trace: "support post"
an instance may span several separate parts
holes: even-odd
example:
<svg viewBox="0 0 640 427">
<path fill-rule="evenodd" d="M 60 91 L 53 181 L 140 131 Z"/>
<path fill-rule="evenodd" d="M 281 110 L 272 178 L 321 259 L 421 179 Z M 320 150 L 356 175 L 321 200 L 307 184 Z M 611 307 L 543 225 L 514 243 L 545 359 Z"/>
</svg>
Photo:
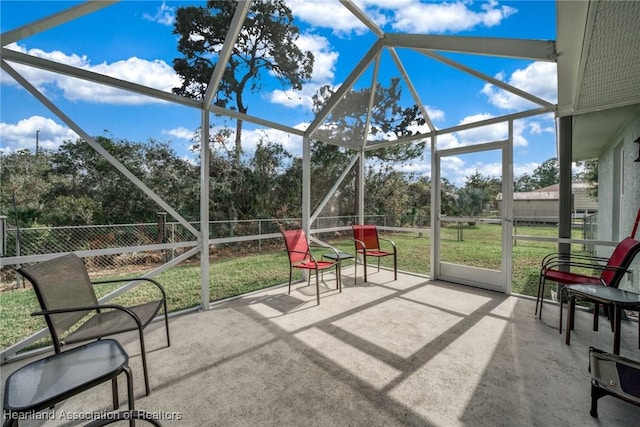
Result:
<svg viewBox="0 0 640 427">
<path fill-rule="evenodd" d="M 310 177 L 310 158 L 311 152 L 310 145 L 311 143 L 310 138 L 305 136 L 303 139 L 303 153 L 302 176 L 302 228 L 305 232 L 307 236 L 310 236 L 310 216 L 311 212 L 310 205 L 310 194 L 311 190 Z"/>
<path fill-rule="evenodd" d="M 7 243 L 6 235 L 6 231 L 7 217 L 5 216 L 0 216 L 0 257 L 4 257 L 7 253 L 6 248 L 7 250 L 7 248 L 6 241 Z"/>
<path fill-rule="evenodd" d="M 572 219 L 571 215 L 572 203 L 572 122 L 572 116 L 568 116 L 559 118 L 559 147 L 558 152 L 559 174 L 559 187 L 558 238 L 571 238 L 571 227 Z M 571 244 L 567 243 L 558 243 L 558 253 L 571 253 Z M 562 289 L 560 284 L 558 290 L 558 295 L 562 295 Z"/>
<path fill-rule="evenodd" d="M 198 237 L 198 242 L 200 249 L 200 266 L 201 288 L 201 308 L 205 311 L 209 309 L 209 302 L 210 296 L 209 285 L 210 275 L 209 271 L 210 267 L 209 258 L 209 187 L 209 132 L 210 120 L 208 110 L 203 109 L 201 120 L 201 133 L 200 148 L 201 152 L 200 179 L 201 186 L 200 191 L 200 231 Z"/>
<path fill-rule="evenodd" d="M 364 224 L 364 192 L 365 168 L 364 161 L 365 157 L 363 149 L 359 154 L 360 158 L 358 164 L 358 168 L 357 172 L 359 179 L 357 180 L 359 185 L 356 190 L 358 199 L 358 212 L 356 212 L 358 219 L 358 224 Z"/>
</svg>

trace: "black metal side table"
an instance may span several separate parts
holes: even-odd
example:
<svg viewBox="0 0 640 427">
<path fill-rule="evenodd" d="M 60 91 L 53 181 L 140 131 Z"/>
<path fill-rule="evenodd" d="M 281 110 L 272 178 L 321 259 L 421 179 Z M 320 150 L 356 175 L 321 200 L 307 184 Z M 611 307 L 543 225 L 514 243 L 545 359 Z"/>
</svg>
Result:
<svg viewBox="0 0 640 427">
<path fill-rule="evenodd" d="M 568 312 L 568 324 L 566 328 L 566 344 L 570 345 L 570 335 L 574 325 L 576 298 L 589 301 L 612 306 L 614 307 L 613 348 L 613 354 L 619 355 L 620 351 L 621 331 L 621 322 L 623 309 L 636 309 L 640 308 L 640 294 L 606 286 L 600 285 L 588 285 L 569 285 L 564 288 L 567 292 L 569 297 Z M 562 313 L 562 301 L 559 312 Z"/>
<path fill-rule="evenodd" d="M 333 261 L 337 261 L 338 259 L 341 261 L 349 259 L 354 259 L 354 283 L 358 284 L 357 283 L 357 261 L 354 256 L 354 255 L 349 253 L 343 252 L 338 252 L 336 257 L 336 253 L 326 253 L 322 255 L 322 258 L 326 258 L 331 260 Z"/>
<path fill-rule="evenodd" d="M 19 419 L 44 410 L 51 407 L 57 403 L 107 381 L 112 380 L 113 409 L 118 409 L 117 376 L 124 372 L 127 379 L 129 411 L 134 409 L 133 379 L 128 363 L 128 355 L 117 341 L 110 339 L 104 339 L 65 351 L 28 364 L 13 372 L 6 380 L 4 395 L 4 427 L 17 426 Z"/>
</svg>

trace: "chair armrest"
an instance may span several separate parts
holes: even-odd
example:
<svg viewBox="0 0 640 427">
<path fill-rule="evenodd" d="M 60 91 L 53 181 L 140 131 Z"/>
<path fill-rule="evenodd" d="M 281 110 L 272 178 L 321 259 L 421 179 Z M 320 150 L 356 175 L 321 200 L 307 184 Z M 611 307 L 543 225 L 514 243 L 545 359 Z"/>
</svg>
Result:
<svg viewBox="0 0 640 427">
<path fill-rule="evenodd" d="M 563 262 L 561 261 L 575 262 L 574 260 L 588 261 L 595 262 L 602 262 L 606 263 L 608 260 L 608 258 L 586 255 L 566 253 L 552 253 L 544 257 L 541 263 L 542 269 L 548 264 L 554 262 Z"/>
<path fill-rule="evenodd" d="M 392 240 L 380 237 L 377 238 L 380 240 L 385 241 L 391 244 L 395 253 L 396 250 L 396 245 Z"/>
<path fill-rule="evenodd" d="M 584 263 L 578 262 L 558 262 L 556 263 L 551 263 L 542 269 L 542 273 L 543 273 L 549 270 L 554 270 L 561 266 L 568 267 L 577 267 L 591 269 L 601 271 L 617 271 L 626 272 L 630 270 L 620 267 L 597 264 Z"/>
<path fill-rule="evenodd" d="M 355 239 L 350 239 L 354 241 L 356 249 L 356 251 L 365 250 L 366 250 L 366 247 L 363 241 Z"/>
<path fill-rule="evenodd" d="M 134 278 L 109 279 L 102 280 L 92 281 L 92 285 L 96 285 L 112 283 L 117 283 L 139 281 L 144 281 L 149 282 L 155 285 L 159 289 L 162 294 L 164 300 L 166 300 L 166 293 L 163 286 L 156 280 L 151 278 L 139 277 Z"/>
<path fill-rule="evenodd" d="M 313 248 L 318 249 L 322 248 L 323 249 L 329 249 L 333 251 L 336 257 L 336 263 L 340 263 L 339 251 L 334 247 L 330 245 L 323 242 L 323 244 L 313 243 L 309 244 L 310 251 L 309 253 L 312 260 L 317 263 L 316 257 L 311 253 L 311 249 Z"/>
<path fill-rule="evenodd" d="M 138 316 L 133 311 L 128 308 L 119 305 L 110 304 L 106 304 L 102 305 L 97 305 L 60 309 L 44 310 L 31 313 L 31 316 L 61 314 L 73 312 L 86 311 L 91 311 L 95 310 L 98 312 L 104 309 L 110 309 L 119 310 L 124 312 L 131 316 L 138 325 L 139 328 L 142 328 L 142 323 Z"/>
</svg>

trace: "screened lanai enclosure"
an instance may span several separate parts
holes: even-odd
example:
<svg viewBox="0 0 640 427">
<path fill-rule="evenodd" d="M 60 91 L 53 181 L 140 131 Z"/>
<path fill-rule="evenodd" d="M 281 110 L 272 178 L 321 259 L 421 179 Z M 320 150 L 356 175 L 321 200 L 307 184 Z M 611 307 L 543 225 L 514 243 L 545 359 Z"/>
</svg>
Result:
<svg viewBox="0 0 640 427">
<path fill-rule="evenodd" d="M 122 240 L 116 228 L 94 233 L 80 248 L 70 245 L 34 253 L 3 251 L 2 269 L 40 261 L 71 251 L 90 261 L 105 255 L 121 261 L 146 253 L 161 254 L 144 274 L 154 278 L 187 264 L 194 268 L 190 293 L 199 293 L 197 307 L 205 311 L 219 296 L 210 293 L 230 277 L 217 275 L 228 256 L 249 242 L 278 248 L 281 228 L 302 227 L 313 240 L 330 241 L 345 251 L 352 251 L 351 224 L 376 223 L 382 231 L 399 239 L 410 235 L 406 253 L 418 254 L 415 263 L 399 264 L 403 271 L 511 295 L 515 278 L 523 283 L 518 292 L 534 294 L 530 277 L 536 266 L 523 273 L 520 247 L 543 241 L 542 254 L 563 245 L 585 251 L 583 228 L 572 228 L 571 162 L 598 157 L 589 153 L 578 159 L 572 154 L 578 122 L 580 92 L 574 85 L 597 77 L 587 71 L 598 64 L 584 61 L 611 47 L 594 46 L 583 57 L 573 51 L 586 49 L 585 38 L 603 36 L 592 24 L 597 17 L 614 21 L 620 16 L 639 16 L 638 6 L 630 3 L 606 9 L 605 2 L 558 2 L 548 20 L 550 37 L 530 38 L 517 34 L 507 37 L 487 26 L 483 35 L 450 36 L 435 30 L 408 32 L 386 24 L 368 3 L 337 1 L 317 2 L 315 12 L 332 16 L 346 27 L 322 35 L 333 37 L 331 49 L 317 33 L 299 33 L 298 2 L 220 2 L 207 13 L 204 2 L 166 2 L 177 9 L 174 26 L 161 37 L 144 37 L 148 21 L 135 31 L 120 25 L 118 16 L 128 15 L 131 2 L 93 1 L 78 3 L 56 2 L 23 18 L 20 26 L 2 29 L 2 71 L 21 88 L 22 102 L 33 105 L 34 113 L 52 117 L 69 131 L 70 147 L 90 147 L 97 168 L 109 168 L 125 179 L 115 194 L 143 193 L 162 226 L 162 237 Z M 560 206 L 551 236 L 513 230 L 514 163 L 526 163 L 526 151 L 520 150 L 523 128 L 546 125 L 553 156 L 559 157 Z M 184 174 L 168 166 L 153 176 L 132 169 L 115 146 L 104 140 L 119 139 L 120 128 L 136 128 L 136 135 L 153 135 L 164 123 L 147 124 L 147 119 L 169 108 L 181 124 L 196 173 Z M 175 47 L 174 73 L 167 73 L 167 63 L 154 62 L 155 73 L 101 73 L 101 67 L 42 53 L 33 46 L 46 39 L 43 49 L 63 51 L 77 39 L 90 39 L 97 30 L 103 35 L 95 42 L 109 53 L 110 60 L 136 69 L 136 61 L 167 43 Z M 267 173 L 287 171 L 277 185 L 265 178 L 244 197 L 255 207 L 277 200 L 279 211 L 265 209 L 251 219 L 233 203 L 219 203 L 229 176 L 242 174 L 241 163 L 252 162 Z M 462 165 L 476 165 L 483 162 L 492 165 L 491 182 L 502 203 L 484 199 L 477 210 L 454 209 L 461 200 L 452 193 Z M 540 95 L 528 79 L 506 80 L 499 72 L 503 69 L 545 69 L 558 76 L 557 89 Z M 76 100 L 73 105 L 60 103 L 60 93 L 32 78 L 41 69 L 71 86 L 105 100 Z M 583 114 L 596 114 L 607 108 L 617 108 L 616 122 L 630 123 L 637 114 L 638 92 L 631 98 L 585 108 Z M 419 210 L 393 189 L 393 170 L 413 176 L 415 189 L 425 189 Z M 508 106 L 493 113 L 473 109 L 479 89 Z M 3 361 L 47 335 L 42 330 L 3 351 Z M 630 196 L 620 205 L 621 231 L 630 223 L 623 213 L 632 210 L 638 194 Z M 81 25 L 90 16 L 104 16 L 105 27 L 98 29 Z M 605 234 L 594 242 L 608 251 L 618 237 Z M 194 203 L 188 206 L 175 202 L 175 193 L 186 193 Z M 134 284 L 106 292 L 105 298 L 116 298 Z M 266 37 L 277 24 L 284 25 L 280 39 Z M 92 120 L 86 122 L 80 110 L 92 109 Z M 483 257 L 459 257 L 463 244 L 469 253 Z M 460 114 L 443 127 L 442 116 Z M 125 224 L 141 236 L 143 225 Z M 106 101 L 112 96 L 122 100 L 115 108 Z M 463 112 L 440 109 L 453 103 Z M 599 131 L 617 133 L 613 126 L 602 126 Z M 294 155 L 277 157 L 283 147 Z M 607 79 L 612 86 L 618 82 L 613 72 Z M 463 78 L 473 84 L 457 86 L 455 82 Z M 263 153 L 262 164 L 249 153 Z M 614 42 L 617 49 L 636 44 Z M 22 230 L 23 248 L 30 231 Z M 467 177 L 480 173 L 468 166 Z M 285 108 L 271 108 L 276 99 Z M 581 24 L 570 21 L 579 15 Z"/>
</svg>

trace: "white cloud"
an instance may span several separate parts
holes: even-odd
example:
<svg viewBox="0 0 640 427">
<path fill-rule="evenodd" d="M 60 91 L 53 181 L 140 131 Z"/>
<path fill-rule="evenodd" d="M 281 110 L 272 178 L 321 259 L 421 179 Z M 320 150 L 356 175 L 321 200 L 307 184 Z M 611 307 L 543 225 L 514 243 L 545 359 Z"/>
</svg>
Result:
<svg viewBox="0 0 640 427">
<path fill-rule="evenodd" d="M 334 35 L 347 35 L 352 33 L 361 34 L 367 32 L 367 27 L 351 13 L 348 9 L 338 2 L 299 0 L 289 0 L 287 3 L 296 18 L 301 20 L 313 27 L 328 28 L 332 29 Z"/>
<path fill-rule="evenodd" d="M 282 145 L 288 152 L 294 155 L 301 155 L 302 151 L 302 137 L 286 133 L 275 129 L 263 128 L 252 129 L 246 127 L 242 129 L 242 149 L 245 155 L 252 156 L 260 140 L 278 143 Z M 232 149 L 235 142 L 235 127 L 231 129 L 227 128 L 230 132 L 228 138 L 224 141 L 227 149 Z M 224 127 L 214 125 L 210 132 L 213 136 Z"/>
<path fill-rule="evenodd" d="M 474 128 L 453 133 L 457 142 L 457 146 L 465 146 L 483 143 L 502 141 L 508 139 L 508 126 L 507 122 L 504 122 L 496 124 Z M 523 119 L 514 121 L 513 130 L 514 147 L 524 147 L 528 146 L 528 140 L 525 135 L 525 131 L 531 128 L 527 120 Z M 459 124 L 468 124 L 490 119 L 493 117 L 491 114 L 484 113 L 465 117 Z"/>
<path fill-rule="evenodd" d="M 525 174 L 530 175 L 532 175 L 533 171 L 540 166 L 540 164 L 536 162 L 527 162 L 529 163 L 520 164 L 516 164 L 514 163 L 513 167 L 513 171 L 514 177 L 519 177 Z"/>
<path fill-rule="evenodd" d="M 359 0 L 354 2 L 378 26 L 400 32 L 421 33 L 444 33 L 468 30 L 478 26 L 492 27 L 499 24 L 505 19 L 518 11 L 514 8 L 500 5 L 495 1 L 476 3 L 469 1 L 437 2 L 422 2 L 418 0 Z M 315 27 L 328 28 L 332 30 L 334 35 L 345 36 L 352 34 L 360 35 L 366 32 L 366 26 L 339 3 L 301 0 L 290 0 L 288 4 L 296 17 Z M 480 4 L 479 8 L 473 9 L 474 4 Z"/>
<path fill-rule="evenodd" d="M 420 176 L 431 176 L 431 165 L 428 159 L 427 160 L 407 162 L 398 164 L 394 166 L 394 169 L 400 172 L 405 173 L 409 173 L 414 174 Z"/>
<path fill-rule="evenodd" d="M 453 176 L 456 177 L 462 177 L 465 166 L 465 162 L 460 158 L 456 156 L 449 156 L 441 158 L 441 176 L 449 177 Z M 457 186 L 461 186 L 458 183 L 459 178 L 455 178 L 452 182 L 450 177 L 449 178 L 452 183 Z M 464 180 L 462 182 L 464 185 Z"/>
<path fill-rule="evenodd" d="M 330 43 L 325 37 L 309 34 L 302 34 L 296 42 L 297 46 L 303 51 L 311 51 L 314 56 L 314 63 L 313 72 L 310 81 L 305 84 L 301 90 L 288 90 L 276 89 L 267 94 L 266 97 L 272 103 L 291 108 L 297 108 L 304 107 L 306 110 L 311 111 L 313 104 L 312 98 L 321 86 L 332 83 L 335 76 L 335 66 L 339 56 L 338 52 L 331 49 Z"/>
<path fill-rule="evenodd" d="M 557 68 L 555 63 L 545 62 L 533 62 L 524 69 L 514 71 L 506 83 L 519 89 L 536 96 L 546 101 L 553 103 L 557 103 Z M 505 91 L 487 83 L 480 92 L 488 97 L 490 103 L 499 108 L 505 110 L 514 111 L 531 108 L 536 105 L 517 95 Z M 499 73 L 495 78 L 504 81 L 504 73 Z"/>
<path fill-rule="evenodd" d="M 393 8 L 394 17 L 390 26 L 396 31 L 415 33 L 444 33 L 464 31 L 479 26 L 491 27 L 496 25 L 517 11 L 509 6 L 500 6 L 494 1 L 481 5 L 481 10 L 471 10 L 473 2 L 461 1 L 441 3 L 423 3 L 416 1 L 402 7 Z"/>
<path fill-rule="evenodd" d="M 451 183 L 460 188 L 464 187 L 468 177 L 473 176 L 476 172 L 484 176 L 501 179 L 502 173 L 502 164 L 499 162 L 486 163 L 480 162 L 467 163 L 463 158 L 456 156 L 446 156 L 441 159 L 441 175 L 447 178 Z"/>
<path fill-rule="evenodd" d="M 429 117 L 432 121 L 441 121 L 445 119 L 445 112 L 442 110 L 431 107 L 425 104 L 425 108 Z"/>
<path fill-rule="evenodd" d="M 176 138 L 191 141 L 196 133 L 196 130 L 189 129 L 182 127 L 172 129 L 168 130 L 162 130 L 162 134 L 168 135 Z"/>
<path fill-rule="evenodd" d="M 335 51 L 327 38 L 318 35 L 310 34 L 302 34 L 296 41 L 296 45 L 303 51 L 311 51 L 314 56 L 314 66 L 311 81 L 318 82 L 326 82 L 333 81 L 335 74 L 335 67 L 339 56 L 339 52 Z"/>
<path fill-rule="evenodd" d="M 172 88 L 180 86 L 181 80 L 170 65 L 160 60 L 151 61 L 135 57 L 111 63 L 103 63 L 96 65 L 91 65 L 86 55 L 81 56 L 76 54 L 69 55 L 59 51 L 46 52 L 40 49 L 33 49 L 27 50 L 16 44 L 10 44 L 8 48 L 32 55 L 97 73 L 120 79 L 167 92 L 171 92 Z M 74 101 L 83 101 L 91 103 L 121 105 L 137 105 L 160 102 L 153 98 L 139 95 L 107 86 L 94 83 L 21 65 L 15 65 L 15 69 L 39 90 L 46 94 L 50 94 L 56 91 L 62 91 L 64 98 Z M 3 73 L 2 83 L 15 84 L 11 78 Z"/>
<path fill-rule="evenodd" d="M 529 120 L 528 124 L 529 132 L 534 135 L 538 135 L 547 134 L 555 135 L 556 133 L 555 123 L 554 119 L 553 114 L 550 114 L 546 116 L 540 116 L 543 118 L 541 119 L 536 118 Z M 546 118 L 546 123 L 538 120 L 545 120 Z"/>
<path fill-rule="evenodd" d="M 51 119 L 40 116 L 33 116 L 19 121 L 16 124 L 0 123 L 0 138 L 2 145 L 0 148 L 0 152 L 5 153 L 13 152 L 17 150 L 24 149 L 35 151 L 36 145 L 36 139 L 40 149 L 53 150 L 57 149 L 63 142 L 68 140 L 75 141 L 78 137 L 72 130 L 65 126 L 57 123 Z"/>
<path fill-rule="evenodd" d="M 168 26 L 172 26 L 175 22 L 175 7 L 170 7 L 163 1 L 156 11 L 155 15 L 147 14 L 148 13 L 143 14 L 143 18 L 149 21 L 158 23 L 164 25 Z"/>
<path fill-rule="evenodd" d="M 448 133 L 450 134 L 438 135 L 437 138 L 437 146 L 439 150 L 449 149 L 461 146 L 461 145 L 457 138 L 455 134 Z"/>
</svg>

